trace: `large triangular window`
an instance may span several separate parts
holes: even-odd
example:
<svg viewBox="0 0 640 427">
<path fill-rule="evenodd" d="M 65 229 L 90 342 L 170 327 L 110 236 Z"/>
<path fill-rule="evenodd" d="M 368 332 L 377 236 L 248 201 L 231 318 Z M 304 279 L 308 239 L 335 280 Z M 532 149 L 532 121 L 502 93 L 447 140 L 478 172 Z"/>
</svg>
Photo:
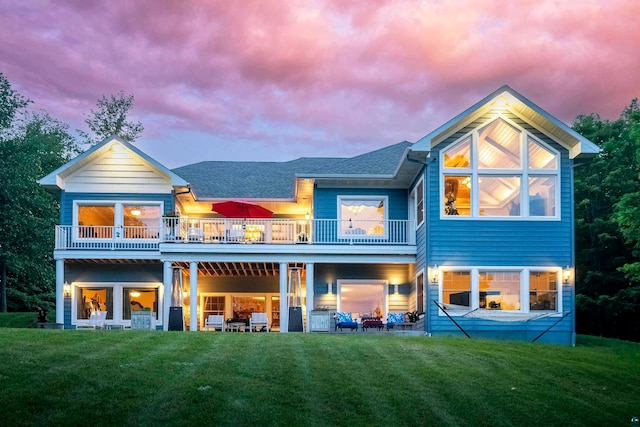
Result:
<svg viewBox="0 0 640 427">
<path fill-rule="evenodd" d="M 443 217 L 480 217 L 545 218 L 559 218 L 559 154 L 549 146 L 505 118 L 500 117 L 464 136 L 442 152 L 441 196 Z"/>
</svg>

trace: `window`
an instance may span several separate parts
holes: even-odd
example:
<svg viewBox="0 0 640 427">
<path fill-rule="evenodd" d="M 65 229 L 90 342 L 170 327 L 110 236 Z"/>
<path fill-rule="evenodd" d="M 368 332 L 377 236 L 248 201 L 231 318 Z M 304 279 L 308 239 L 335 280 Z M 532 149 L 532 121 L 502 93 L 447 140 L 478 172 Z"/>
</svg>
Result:
<svg viewBox="0 0 640 427">
<path fill-rule="evenodd" d="M 555 311 L 557 308 L 557 294 L 558 272 L 538 272 L 532 271 L 530 274 L 529 297 L 530 310 L 551 310 Z"/>
<path fill-rule="evenodd" d="M 444 151 L 442 157 L 442 217 L 472 217 L 557 218 L 559 214 L 558 208 L 559 154 L 526 132 L 509 123 L 505 118 L 499 117 L 483 127 L 462 138 Z"/>
<path fill-rule="evenodd" d="M 525 313 L 543 310 L 557 312 L 561 311 L 561 289 L 558 285 L 561 272 L 561 268 L 534 268 L 530 269 L 498 268 L 441 268 L 442 274 L 439 298 L 448 311 L 459 311 L 459 315 L 478 310 L 484 310 Z"/>
<path fill-rule="evenodd" d="M 337 289 L 339 302 L 338 311 L 347 312 L 351 312 L 353 318 L 360 318 L 364 316 L 373 317 L 384 317 L 387 312 L 387 305 L 388 285 L 388 281 L 352 281 L 338 280 L 338 285 Z"/>
<path fill-rule="evenodd" d="M 415 214 L 416 227 L 419 227 L 424 221 L 424 180 L 420 178 L 420 180 L 414 189 L 411 195 L 411 198 L 413 202 L 413 207 Z"/>
<path fill-rule="evenodd" d="M 79 287 L 77 294 L 77 319 L 89 319 L 92 311 L 107 311 L 107 315 L 106 319 L 113 319 L 113 287 Z"/>
<path fill-rule="evenodd" d="M 469 271 L 445 271 L 443 274 L 443 292 L 441 300 L 451 309 L 463 309 L 471 307 L 471 276 Z"/>
<path fill-rule="evenodd" d="M 77 238 L 103 239 L 119 238 L 134 239 L 147 239 L 159 237 L 162 204 L 119 202 L 76 202 L 76 217 L 73 222 L 78 226 Z"/>
<path fill-rule="evenodd" d="M 158 288 L 123 288 L 123 306 L 122 311 L 124 320 L 131 320 L 131 311 L 150 311 L 156 314 L 155 315 L 156 319 L 158 319 Z"/>
<path fill-rule="evenodd" d="M 520 310 L 520 273 L 516 271 L 479 271 L 479 297 L 480 295 L 479 307 L 494 310 Z"/>
<path fill-rule="evenodd" d="M 416 310 L 419 314 L 424 312 L 424 273 L 422 272 L 416 276 L 416 297 L 417 301 Z"/>
<path fill-rule="evenodd" d="M 340 227 L 340 237 L 355 237 L 360 238 L 369 236 L 374 237 L 386 236 L 387 231 L 385 225 L 388 217 L 386 205 L 388 207 L 388 197 L 384 196 L 338 196 L 338 212 Z"/>
</svg>

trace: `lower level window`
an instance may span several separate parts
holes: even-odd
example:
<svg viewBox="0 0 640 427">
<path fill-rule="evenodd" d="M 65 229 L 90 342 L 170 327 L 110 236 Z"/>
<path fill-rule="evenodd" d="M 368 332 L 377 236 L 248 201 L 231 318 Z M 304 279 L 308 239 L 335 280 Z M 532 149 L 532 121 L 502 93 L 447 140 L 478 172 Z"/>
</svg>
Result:
<svg viewBox="0 0 640 427">
<path fill-rule="evenodd" d="M 443 302 L 448 305 L 453 306 L 456 308 L 467 308 L 471 306 L 471 279 L 470 272 L 466 271 L 447 271 L 443 273 Z"/>
<path fill-rule="evenodd" d="M 529 300 L 530 310 L 557 310 L 557 296 L 558 292 L 557 283 L 557 273 L 551 272 L 531 272 L 530 274 L 530 285 L 529 289 L 530 301 Z"/>
<path fill-rule="evenodd" d="M 520 273 L 516 271 L 479 271 L 479 297 L 480 295 L 479 307 L 494 310 L 520 310 Z"/>
<path fill-rule="evenodd" d="M 471 268 L 455 270 L 442 268 L 442 281 L 440 285 L 440 302 L 449 310 L 464 313 L 474 310 L 490 310 L 510 312 L 557 311 L 561 310 L 561 290 L 558 285 L 561 272 L 561 268 L 553 269 L 502 269 L 498 268 L 484 269 Z"/>
<path fill-rule="evenodd" d="M 156 319 L 158 319 L 158 288 L 123 288 L 123 319 L 130 320 L 132 311 L 150 311 L 156 314 L 155 315 Z"/>
<path fill-rule="evenodd" d="M 107 311 L 106 319 L 113 319 L 113 287 L 92 287 L 90 288 L 78 288 L 77 300 L 78 304 L 77 309 L 77 315 L 78 319 L 89 319 L 92 312 L 101 311 Z"/>
</svg>

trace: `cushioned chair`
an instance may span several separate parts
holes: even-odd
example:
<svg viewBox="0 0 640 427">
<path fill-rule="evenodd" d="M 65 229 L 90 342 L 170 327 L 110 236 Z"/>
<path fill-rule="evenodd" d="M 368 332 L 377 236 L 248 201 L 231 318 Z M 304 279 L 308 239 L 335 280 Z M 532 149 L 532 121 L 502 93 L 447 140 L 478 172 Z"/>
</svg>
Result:
<svg viewBox="0 0 640 427">
<path fill-rule="evenodd" d="M 209 315 L 205 320 L 205 324 L 203 330 L 214 330 L 214 331 L 218 329 L 225 332 L 225 323 L 223 315 Z"/>
<path fill-rule="evenodd" d="M 335 327 L 336 332 L 339 327 L 342 332 L 342 328 L 348 328 L 352 330 L 357 330 L 358 326 L 357 322 L 352 319 L 351 312 L 337 312 L 335 315 L 336 324 Z"/>
<path fill-rule="evenodd" d="M 252 333 L 255 327 L 256 332 L 264 329 L 269 332 L 268 320 L 266 312 L 253 312 L 249 321 L 249 329 Z"/>
<path fill-rule="evenodd" d="M 404 323 L 404 313 L 389 313 L 387 321 L 387 330 L 393 329 L 396 323 Z"/>
</svg>

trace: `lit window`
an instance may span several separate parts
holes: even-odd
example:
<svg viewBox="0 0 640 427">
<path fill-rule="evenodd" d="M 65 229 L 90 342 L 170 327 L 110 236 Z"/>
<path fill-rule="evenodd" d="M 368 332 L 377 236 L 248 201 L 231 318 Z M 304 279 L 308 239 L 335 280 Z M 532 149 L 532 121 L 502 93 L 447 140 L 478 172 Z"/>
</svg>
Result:
<svg viewBox="0 0 640 427">
<path fill-rule="evenodd" d="M 114 224 L 115 225 L 115 205 L 82 205 L 78 207 L 78 237 L 83 238 L 111 238 Z"/>
<path fill-rule="evenodd" d="M 448 168 L 466 168 L 470 167 L 471 163 L 471 138 L 469 137 L 457 144 L 449 150 L 444 154 L 444 166 Z"/>
<path fill-rule="evenodd" d="M 338 196 L 338 213 L 340 225 L 340 237 L 365 237 L 370 236 L 375 237 L 384 236 L 386 232 L 385 227 L 385 222 L 387 218 L 386 207 L 389 199 L 385 196 Z"/>
<path fill-rule="evenodd" d="M 159 205 L 124 205 L 123 209 L 124 217 L 124 232 L 126 238 L 153 238 L 158 236 L 161 214 Z"/>
<path fill-rule="evenodd" d="M 158 288 L 123 288 L 123 319 L 130 320 L 132 311 L 149 311 L 155 313 L 156 320 L 158 317 Z"/>
<path fill-rule="evenodd" d="M 559 213 L 557 207 L 559 198 L 558 185 L 559 154 L 504 119 L 498 118 L 485 126 L 465 136 L 442 152 L 442 212 L 444 216 L 544 218 L 556 218 Z"/>
<path fill-rule="evenodd" d="M 468 309 L 471 305 L 471 276 L 469 271 L 445 271 L 443 274 L 443 292 L 441 300 L 446 304 L 448 309 Z"/>
<path fill-rule="evenodd" d="M 521 305 L 520 300 L 520 272 L 514 271 L 479 271 L 479 307 L 494 310 L 520 310 Z"/>
<path fill-rule="evenodd" d="M 530 300 L 530 310 L 551 310 L 555 311 L 557 308 L 557 272 L 531 272 L 529 280 L 530 280 L 529 288 Z"/>
<path fill-rule="evenodd" d="M 113 319 L 113 287 L 96 287 L 94 288 L 78 287 L 77 300 L 77 319 L 89 319 L 92 312 L 101 311 L 107 311 L 106 319 Z"/>
<path fill-rule="evenodd" d="M 91 239 L 109 239 L 113 238 L 140 239 L 150 239 L 159 237 L 161 214 L 161 204 L 133 204 L 118 202 L 105 203 L 85 202 L 80 201 L 77 205 L 77 237 Z"/>
</svg>

